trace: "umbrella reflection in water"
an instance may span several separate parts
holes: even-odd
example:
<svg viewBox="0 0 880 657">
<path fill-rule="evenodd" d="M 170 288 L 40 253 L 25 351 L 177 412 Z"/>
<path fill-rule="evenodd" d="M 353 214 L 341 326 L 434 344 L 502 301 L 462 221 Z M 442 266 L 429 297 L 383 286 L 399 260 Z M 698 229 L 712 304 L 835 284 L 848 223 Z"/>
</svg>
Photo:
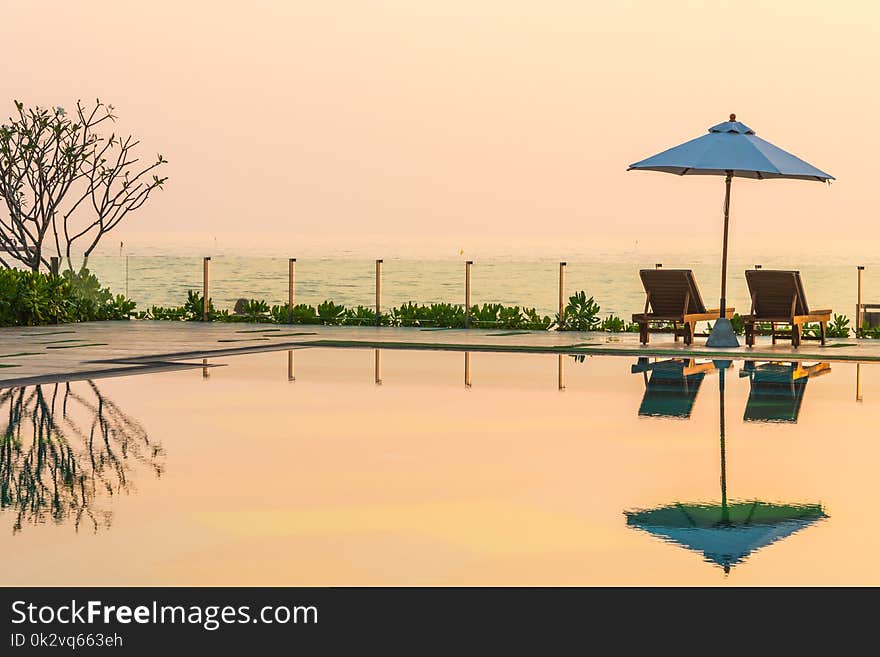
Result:
<svg viewBox="0 0 880 657">
<path fill-rule="evenodd" d="M 628 525 L 689 549 L 702 553 L 704 560 L 722 567 L 727 574 L 731 567 L 744 561 L 750 554 L 797 532 L 828 516 L 820 504 L 780 504 L 757 500 L 743 501 L 729 500 L 727 493 L 724 398 L 725 394 L 725 370 L 731 365 L 730 361 L 714 361 L 719 374 L 720 446 L 720 477 L 721 503 L 686 503 L 676 502 L 652 509 L 636 510 L 624 512 Z M 682 387 L 678 394 L 688 399 L 685 403 L 690 414 L 690 389 Z"/>
</svg>

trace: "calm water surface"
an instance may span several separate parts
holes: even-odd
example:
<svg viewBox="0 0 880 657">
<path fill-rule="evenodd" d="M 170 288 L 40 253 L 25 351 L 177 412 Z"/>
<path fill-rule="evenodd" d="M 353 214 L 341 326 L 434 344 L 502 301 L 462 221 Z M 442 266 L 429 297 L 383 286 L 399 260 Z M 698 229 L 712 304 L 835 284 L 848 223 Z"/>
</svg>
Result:
<svg viewBox="0 0 880 657">
<path fill-rule="evenodd" d="M 577 358 L 532 355 L 355 350 L 307 349 L 212 360 L 206 369 L 3 390 L 0 396 L 6 427 L 0 453 L 0 547 L 16 558 L 0 575 L 0 584 L 219 585 L 596 584 L 878 584 L 875 466 L 880 456 L 875 428 L 880 420 L 880 367 L 848 364 L 681 361 L 609 357 Z"/>
</svg>

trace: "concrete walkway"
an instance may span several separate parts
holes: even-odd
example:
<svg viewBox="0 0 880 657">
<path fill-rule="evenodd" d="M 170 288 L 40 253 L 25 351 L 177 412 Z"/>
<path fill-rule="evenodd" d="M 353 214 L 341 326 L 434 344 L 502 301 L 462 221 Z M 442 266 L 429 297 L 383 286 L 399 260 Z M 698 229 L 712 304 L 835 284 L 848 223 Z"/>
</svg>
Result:
<svg viewBox="0 0 880 657">
<path fill-rule="evenodd" d="M 283 326 L 262 324 L 143 321 L 132 320 L 37 327 L 0 328 L 0 387 L 122 375 L 161 370 L 202 367 L 201 359 L 246 353 L 311 347 L 405 349 L 647 356 L 781 360 L 880 362 L 880 340 L 831 339 L 824 348 L 818 342 L 807 341 L 797 350 L 784 340 L 773 346 L 768 338 L 760 338 L 755 348 L 707 349 L 703 338 L 690 348 L 666 334 L 653 335 L 649 346 L 640 346 L 637 334 L 584 333 L 547 331 L 435 329 L 376 327 Z"/>
</svg>

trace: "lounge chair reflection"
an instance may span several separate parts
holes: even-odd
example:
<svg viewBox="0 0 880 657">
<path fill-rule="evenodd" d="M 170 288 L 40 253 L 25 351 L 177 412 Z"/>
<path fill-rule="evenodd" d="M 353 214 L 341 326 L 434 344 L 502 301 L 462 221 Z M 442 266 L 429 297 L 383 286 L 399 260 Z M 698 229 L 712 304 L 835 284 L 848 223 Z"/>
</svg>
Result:
<svg viewBox="0 0 880 657">
<path fill-rule="evenodd" d="M 743 421 L 752 422 L 785 423 L 796 423 L 798 418 L 808 380 L 831 372 L 830 363 L 822 362 L 811 365 L 800 363 L 768 362 L 759 364 L 755 361 L 746 361 L 739 373 L 739 377 L 748 377 L 750 381 L 750 390 L 743 417 Z"/>
<path fill-rule="evenodd" d="M 641 357 L 631 368 L 632 373 L 642 373 L 646 389 L 637 415 L 648 417 L 662 417 L 686 419 L 690 417 L 696 398 L 705 375 L 717 370 L 716 364 L 710 361 L 698 363 L 692 358 L 677 358 L 651 362 L 647 357 Z"/>
</svg>

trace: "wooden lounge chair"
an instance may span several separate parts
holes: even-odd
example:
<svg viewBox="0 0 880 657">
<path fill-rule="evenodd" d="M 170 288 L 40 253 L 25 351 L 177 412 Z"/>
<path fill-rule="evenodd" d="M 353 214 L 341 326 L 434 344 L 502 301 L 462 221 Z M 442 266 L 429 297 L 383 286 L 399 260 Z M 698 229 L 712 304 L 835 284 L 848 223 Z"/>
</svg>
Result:
<svg viewBox="0 0 880 657">
<path fill-rule="evenodd" d="M 720 309 L 706 309 L 691 270 L 657 269 L 640 269 L 640 276 L 647 295 L 643 314 L 633 314 L 632 321 L 639 325 L 641 344 L 647 344 L 649 340 L 649 324 L 659 322 L 672 323 L 677 341 L 679 324 L 684 332 L 684 342 L 688 345 L 692 344 L 697 322 L 715 320 L 720 317 Z M 726 310 L 726 317 L 731 318 L 735 309 L 729 306 Z"/>
<path fill-rule="evenodd" d="M 831 318 L 831 310 L 811 310 L 807 303 L 799 271 L 769 270 L 747 270 L 745 274 L 751 297 L 751 313 L 743 317 L 747 346 L 755 346 L 755 323 L 760 322 L 770 323 L 772 328 L 773 343 L 776 344 L 776 324 L 790 324 L 792 345 L 797 348 L 801 343 L 804 323 L 816 322 L 820 323 L 820 337 L 822 346 L 826 344 L 826 327 Z"/>
</svg>

